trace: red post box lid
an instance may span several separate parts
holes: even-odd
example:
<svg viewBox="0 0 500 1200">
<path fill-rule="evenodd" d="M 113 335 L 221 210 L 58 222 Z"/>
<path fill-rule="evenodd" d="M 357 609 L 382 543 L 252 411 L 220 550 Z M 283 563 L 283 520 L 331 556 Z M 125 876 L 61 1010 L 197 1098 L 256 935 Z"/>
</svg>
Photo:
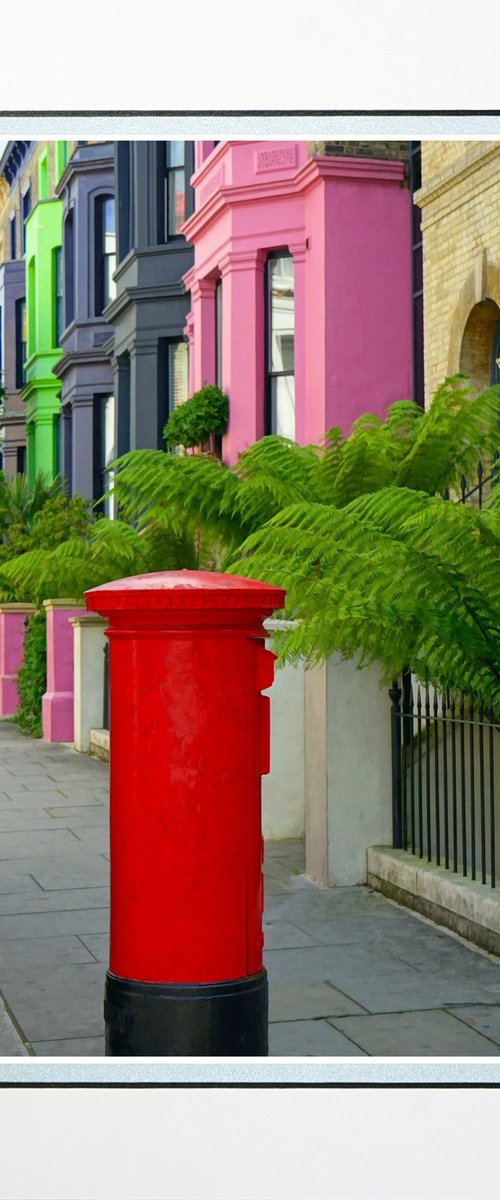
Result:
<svg viewBox="0 0 500 1200">
<path fill-rule="evenodd" d="M 186 570 L 147 573 L 112 581 L 84 592 L 87 609 L 105 614 L 121 611 L 176 609 L 247 609 L 258 610 L 264 613 L 271 612 L 283 606 L 286 592 L 282 589 L 259 581 L 217 572 Z"/>
</svg>

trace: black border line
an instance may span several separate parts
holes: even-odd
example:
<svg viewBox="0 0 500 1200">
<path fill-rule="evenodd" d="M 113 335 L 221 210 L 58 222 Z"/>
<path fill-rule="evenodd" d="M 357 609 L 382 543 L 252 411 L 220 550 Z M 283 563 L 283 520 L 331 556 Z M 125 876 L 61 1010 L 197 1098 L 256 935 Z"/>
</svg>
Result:
<svg viewBox="0 0 500 1200">
<path fill-rule="evenodd" d="M 140 1090 L 152 1090 L 227 1089 L 239 1089 L 276 1090 L 289 1089 L 354 1090 L 413 1089 L 426 1088 L 443 1090 L 470 1089 L 500 1090 L 500 1082 L 469 1082 L 457 1083 L 446 1081 L 413 1082 L 409 1081 L 373 1082 L 363 1081 L 359 1082 L 283 1081 L 258 1082 L 246 1081 L 208 1081 L 192 1082 L 184 1081 L 174 1082 L 162 1081 L 158 1082 L 146 1081 L 74 1081 L 63 1081 L 59 1082 L 50 1080 L 45 1082 L 7 1081 L 0 1084 L 0 1089 L 52 1088 L 69 1089 L 101 1089 L 114 1088 Z"/>
<path fill-rule="evenodd" d="M 500 117 L 500 110 L 449 109 L 353 109 L 245 109 L 241 110 L 225 109 L 219 110 L 197 109 L 188 109 L 90 110 L 0 110 L 0 118 L 67 117 L 83 117 L 87 118 L 104 117 L 204 117 L 270 117 L 383 117 Z"/>
</svg>

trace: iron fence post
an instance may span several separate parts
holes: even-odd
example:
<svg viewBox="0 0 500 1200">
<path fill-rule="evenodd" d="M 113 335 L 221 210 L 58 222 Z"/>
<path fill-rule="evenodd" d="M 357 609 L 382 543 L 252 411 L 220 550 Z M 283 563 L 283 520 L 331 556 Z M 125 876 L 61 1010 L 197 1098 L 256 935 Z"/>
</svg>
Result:
<svg viewBox="0 0 500 1200">
<path fill-rule="evenodd" d="M 401 698 L 402 692 L 398 682 L 394 681 L 389 691 L 391 702 L 391 742 L 392 764 L 392 808 L 393 848 L 402 848 L 402 764 L 401 760 L 402 750 L 402 743 L 401 739 L 402 729 Z"/>
</svg>

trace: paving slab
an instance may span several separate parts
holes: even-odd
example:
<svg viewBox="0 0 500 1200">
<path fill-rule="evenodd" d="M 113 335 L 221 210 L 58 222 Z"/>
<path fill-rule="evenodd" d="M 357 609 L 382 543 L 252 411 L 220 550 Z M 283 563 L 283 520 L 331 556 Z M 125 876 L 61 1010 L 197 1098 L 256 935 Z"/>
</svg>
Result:
<svg viewBox="0 0 500 1200">
<path fill-rule="evenodd" d="M 442 1011 L 415 1012 L 331 1018 L 333 1026 L 351 1039 L 367 1053 L 372 1056 L 447 1056 L 451 1057 L 498 1056 L 499 1048 L 488 1038 L 475 1031 L 457 1019 L 451 1013 Z"/>
<path fill-rule="evenodd" d="M 4 1003 L 0 996 L 0 1058 L 27 1056 L 29 1055 L 28 1049 L 21 1037 L 8 1012 Z"/>
<path fill-rule="evenodd" d="M 299 980 L 291 984 L 273 983 L 270 988 L 269 1007 L 269 1017 L 271 1022 L 286 1022 L 346 1015 L 353 1015 L 364 1012 L 363 1008 L 333 986 L 323 982 L 312 983 Z"/>
<path fill-rule="evenodd" d="M 7 1004 L 14 1014 L 17 1022 L 29 1042 L 79 1037 L 101 1037 L 103 1033 L 103 1006 L 104 974 L 102 965 L 93 961 L 83 964 L 68 964 L 39 967 L 35 965 L 29 970 L 15 966 L 2 981 L 2 988 Z"/>
<path fill-rule="evenodd" d="M 500 995 L 499 1003 L 490 1006 L 486 1005 L 462 1007 L 455 1007 L 451 1011 L 455 1018 L 464 1022 L 472 1029 L 487 1037 L 498 1045 L 497 1053 L 500 1057 Z"/>
<path fill-rule="evenodd" d="M 321 1020 L 313 1021 L 306 1020 L 271 1024 L 269 1034 L 269 1056 L 319 1056 L 334 1057 L 339 1056 L 358 1057 L 366 1054 L 352 1040 L 336 1030 L 326 1021 Z"/>
<path fill-rule="evenodd" d="M 105 1044 L 104 1035 L 100 1037 L 89 1037 L 61 1039 L 55 1039 L 44 1041 L 37 1041 L 33 1043 L 32 1048 L 37 1056 L 58 1057 L 105 1057 Z"/>
</svg>

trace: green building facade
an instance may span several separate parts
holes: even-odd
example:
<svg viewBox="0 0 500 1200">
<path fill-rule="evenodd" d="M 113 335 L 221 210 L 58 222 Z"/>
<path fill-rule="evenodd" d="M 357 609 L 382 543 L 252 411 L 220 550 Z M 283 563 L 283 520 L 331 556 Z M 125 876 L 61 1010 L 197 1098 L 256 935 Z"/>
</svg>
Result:
<svg viewBox="0 0 500 1200">
<path fill-rule="evenodd" d="M 62 325 L 62 277 L 61 252 L 62 202 L 55 200 L 39 200 L 26 221 L 26 286 L 27 354 L 25 366 L 25 385 L 21 395 L 26 407 L 27 474 L 29 483 L 33 483 L 37 473 L 41 471 L 52 480 L 59 471 L 59 423 L 60 403 L 58 397 L 60 382 L 52 371 L 61 354 L 58 343 Z"/>
</svg>

